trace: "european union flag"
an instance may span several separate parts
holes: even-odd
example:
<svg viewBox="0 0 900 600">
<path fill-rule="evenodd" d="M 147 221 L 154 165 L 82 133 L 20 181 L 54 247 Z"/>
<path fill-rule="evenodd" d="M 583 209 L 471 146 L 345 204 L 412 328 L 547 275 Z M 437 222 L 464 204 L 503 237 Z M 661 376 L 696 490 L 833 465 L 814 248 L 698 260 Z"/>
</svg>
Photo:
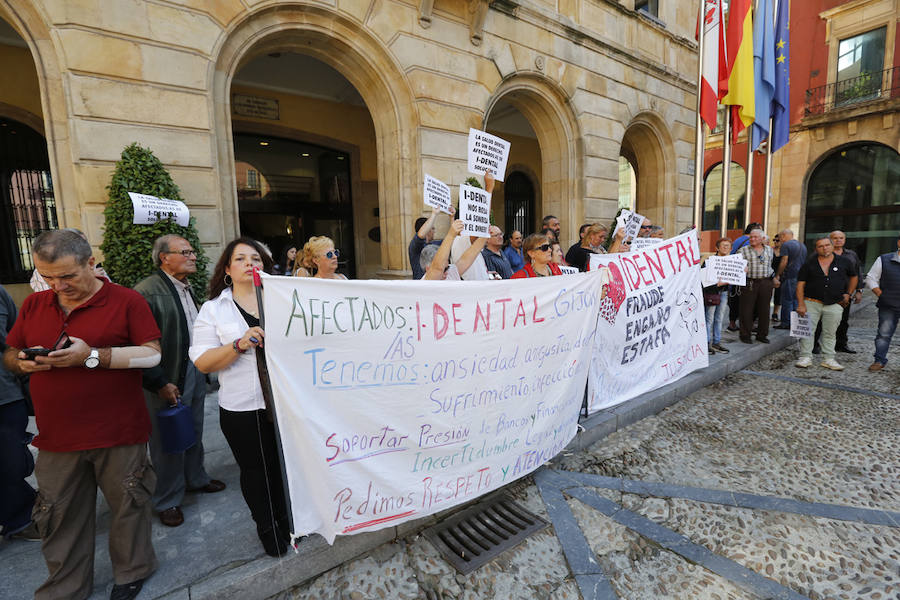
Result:
<svg viewBox="0 0 900 600">
<path fill-rule="evenodd" d="M 790 43 L 789 36 L 790 0 L 779 0 L 775 21 L 775 92 L 772 103 L 772 113 L 773 123 L 771 135 L 771 148 L 770 152 L 774 153 L 789 141 L 790 114 Z"/>
<path fill-rule="evenodd" d="M 754 55 L 755 117 L 751 129 L 751 147 L 755 151 L 760 144 L 769 135 L 769 121 L 771 114 L 773 102 L 776 70 L 774 54 L 772 7 L 771 0 L 757 0 L 756 10 L 754 16 L 754 33 L 753 37 Z"/>
</svg>

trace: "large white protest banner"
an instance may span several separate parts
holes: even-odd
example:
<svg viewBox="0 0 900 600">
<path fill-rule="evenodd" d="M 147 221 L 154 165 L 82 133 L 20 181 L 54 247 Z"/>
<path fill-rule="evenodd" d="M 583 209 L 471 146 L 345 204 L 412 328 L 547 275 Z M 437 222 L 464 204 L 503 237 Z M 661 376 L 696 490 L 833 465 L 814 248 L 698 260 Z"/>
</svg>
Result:
<svg viewBox="0 0 900 600">
<path fill-rule="evenodd" d="M 423 195 L 425 204 L 439 211 L 453 215 L 453 210 L 450 188 L 441 181 L 425 173 Z"/>
<path fill-rule="evenodd" d="M 185 227 L 189 225 L 189 208 L 181 201 L 155 197 L 150 195 L 128 192 L 133 205 L 134 215 L 133 224 L 151 224 L 164 219 L 173 219 L 177 224 Z"/>
<path fill-rule="evenodd" d="M 706 259 L 705 266 L 708 271 L 705 275 L 705 279 L 714 283 L 720 282 L 726 284 L 741 286 L 746 286 L 746 273 L 747 261 L 741 256 L 736 254 L 725 256 L 710 256 Z"/>
<path fill-rule="evenodd" d="M 264 277 L 265 347 L 282 445 L 295 534 L 318 532 L 331 543 L 336 535 L 379 529 L 438 512 L 498 488 L 533 471 L 564 448 L 574 436 L 589 368 L 604 270 L 565 277 L 483 282 L 337 281 L 307 278 Z"/>
<path fill-rule="evenodd" d="M 461 184 L 459 188 L 459 218 L 463 223 L 463 234 L 479 237 L 490 237 L 489 229 L 490 225 L 490 207 L 491 195 L 485 190 L 472 186 Z"/>
<path fill-rule="evenodd" d="M 708 365 L 707 338 L 702 291 L 700 284 L 700 251 L 696 233 L 691 231 L 639 252 L 590 255 L 591 270 L 608 266 L 610 279 L 605 296 L 601 303 L 591 367 L 588 396 L 590 413 L 617 404 L 676 380 L 693 371 Z"/>
<path fill-rule="evenodd" d="M 469 172 L 481 174 L 489 172 L 499 181 L 504 181 L 510 146 L 509 142 L 498 137 L 470 127 L 468 139 L 467 166 Z"/>
</svg>

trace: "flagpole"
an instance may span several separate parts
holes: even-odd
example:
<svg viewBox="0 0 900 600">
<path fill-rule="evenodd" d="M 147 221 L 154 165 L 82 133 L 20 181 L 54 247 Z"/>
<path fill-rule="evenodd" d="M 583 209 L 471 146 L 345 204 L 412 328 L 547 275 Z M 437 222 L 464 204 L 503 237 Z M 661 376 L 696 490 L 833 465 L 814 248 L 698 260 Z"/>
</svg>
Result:
<svg viewBox="0 0 900 600">
<path fill-rule="evenodd" d="M 705 0 L 701 0 L 698 19 L 698 68 L 695 135 L 695 146 L 693 200 L 693 223 L 698 231 L 702 231 L 702 216 L 703 210 L 702 197 L 702 182 L 704 167 L 704 133 L 701 112 L 701 98 L 705 32 Z"/>
<path fill-rule="evenodd" d="M 745 189 L 744 222 L 745 227 L 750 224 L 751 220 L 752 198 L 752 189 L 754 165 L 754 152 L 752 148 L 752 124 L 747 130 L 747 143 L 748 147 Z"/>
<path fill-rule="evenodd" d="M 765 188 L 763 202 L 762 224 L 765 230 L 768 226 L 769 207 L 772 179 L 772 156 L 771 151 L 772 135 L 773 119 L 770 118 L 769 127 L 769 134 L 766 145 L 765 176 Z"/>
<path fill-rule="evenodd" d="M 723 141 L 723 154 L 722 195 L 722 199 L 720 208 L 721 214 L 720 237 L 726 237 L 728 226 L 728 198 L 730 178 L 731 150 L 731 107 L 726 105 L 725 116 L 725 125 Z"/>
</svg>

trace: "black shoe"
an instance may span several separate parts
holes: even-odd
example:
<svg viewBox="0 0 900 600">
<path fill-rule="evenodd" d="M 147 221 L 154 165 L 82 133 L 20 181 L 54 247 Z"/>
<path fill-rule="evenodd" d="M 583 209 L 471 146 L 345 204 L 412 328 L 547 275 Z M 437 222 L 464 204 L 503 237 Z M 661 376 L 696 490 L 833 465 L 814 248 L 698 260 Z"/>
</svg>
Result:
<svg viewBox="0 0 900 600">
<path fill-rule="evenodd" d="M 740 337 L 740 341 L 746 344 L 751 344 L 753 343 L 752 339 L 743 337 Z"/>
<path fill-rule="evenodd" d="M 718 352 L 723 353 L 728 353 L 731 351 L 720 344 L 713 344 L 712 347 L 714 349 Z"/>
<path fill-rule="evenodd" d="M 141 590 L 145 579 L 141 579 L 127 584 L 115 584 L 112 589 L 110 595 L 110 600 L 131 600 L 137 597 Z"/>
<path fill-rule="evenodd" d="M 263 546 L 264 550 L 269 556 L 276 557 L 280 557 L 286 554 L 289 548 L 289 534 L 281 532 L 278 527 L 269 527 L 262 529 L 258 528 L 258 536 Z"/>
<path fill-rule="evenodd" d="M 821 354 L 821 349 L 819 345 L 815 345 L 812 351 L 813 354 L 817 354 L 815 355 Z"/>
<path fill-rule="evenodd" d="M 736 332 L 740 330 L 739 327 L 738 327 L 730 325 L 726 328 L 728 330 L 726 331 Z"/>
<path fill-rule="evenodd" d="M 712 345 L 708 345 L 708 355 L 714 355 L 716 352 Z"/>
<path fill-rule="evenodd" d="M 767 344 L 771 342 L 770 341 L 767 337 L 758 337 L 757 335 L 757 341 L 763 343 Z"/>
<path fill-rule="evenodd" d="M 788 325 L 776 325 L 778 326 L 774 326 L 773 329 L 778 330 L 790 330 L 790 326 Z"/>
<path fill-rule="evenodd" d="M 851 354 L 855 354 L 858 352 L 856 351 L 851 349 L 847 346 L 836 347 L 836 351 L 839 352 Z"/>
</svg>

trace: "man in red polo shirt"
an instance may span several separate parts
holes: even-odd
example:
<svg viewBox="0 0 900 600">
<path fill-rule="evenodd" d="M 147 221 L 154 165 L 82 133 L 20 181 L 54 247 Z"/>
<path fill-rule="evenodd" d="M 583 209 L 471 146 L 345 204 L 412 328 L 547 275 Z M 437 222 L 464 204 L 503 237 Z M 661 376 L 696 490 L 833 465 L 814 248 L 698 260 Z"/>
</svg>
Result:
<svg viewBox="0 0 900 600">
<path fill-rule="evenodd" d="M 143 369 L 159 364 L 161 336 L 146 301 L 136 292 L 94 277 L 90 244 L 72 231 L 58 230 L 41 233 L 34 241 L 32 251 L 36 268 L 52 289 L 29 295 L 7 340 L 8 349 L 3 354 L 4 365 L 9 371 L 31 374 L 30 383 L 39 434 L 32 443 L 40 450 L 34 471 L 40 488 L 32 517 L 42 538 L 42 549 L 50 576 L 35 593 L 35 599 L 86 598 L 92 594 L 97 486 L 110 506 L 109 550 L 116 583 L 109 598 L 113 600 L 133 599 L 157 564 L 151 541 L 151 497 L 156 479 L 145 449 L 151 427 L 141 387 Z M 46 356 L 34 355 L 34 348 L 52 349 Z"/>
</svg>

